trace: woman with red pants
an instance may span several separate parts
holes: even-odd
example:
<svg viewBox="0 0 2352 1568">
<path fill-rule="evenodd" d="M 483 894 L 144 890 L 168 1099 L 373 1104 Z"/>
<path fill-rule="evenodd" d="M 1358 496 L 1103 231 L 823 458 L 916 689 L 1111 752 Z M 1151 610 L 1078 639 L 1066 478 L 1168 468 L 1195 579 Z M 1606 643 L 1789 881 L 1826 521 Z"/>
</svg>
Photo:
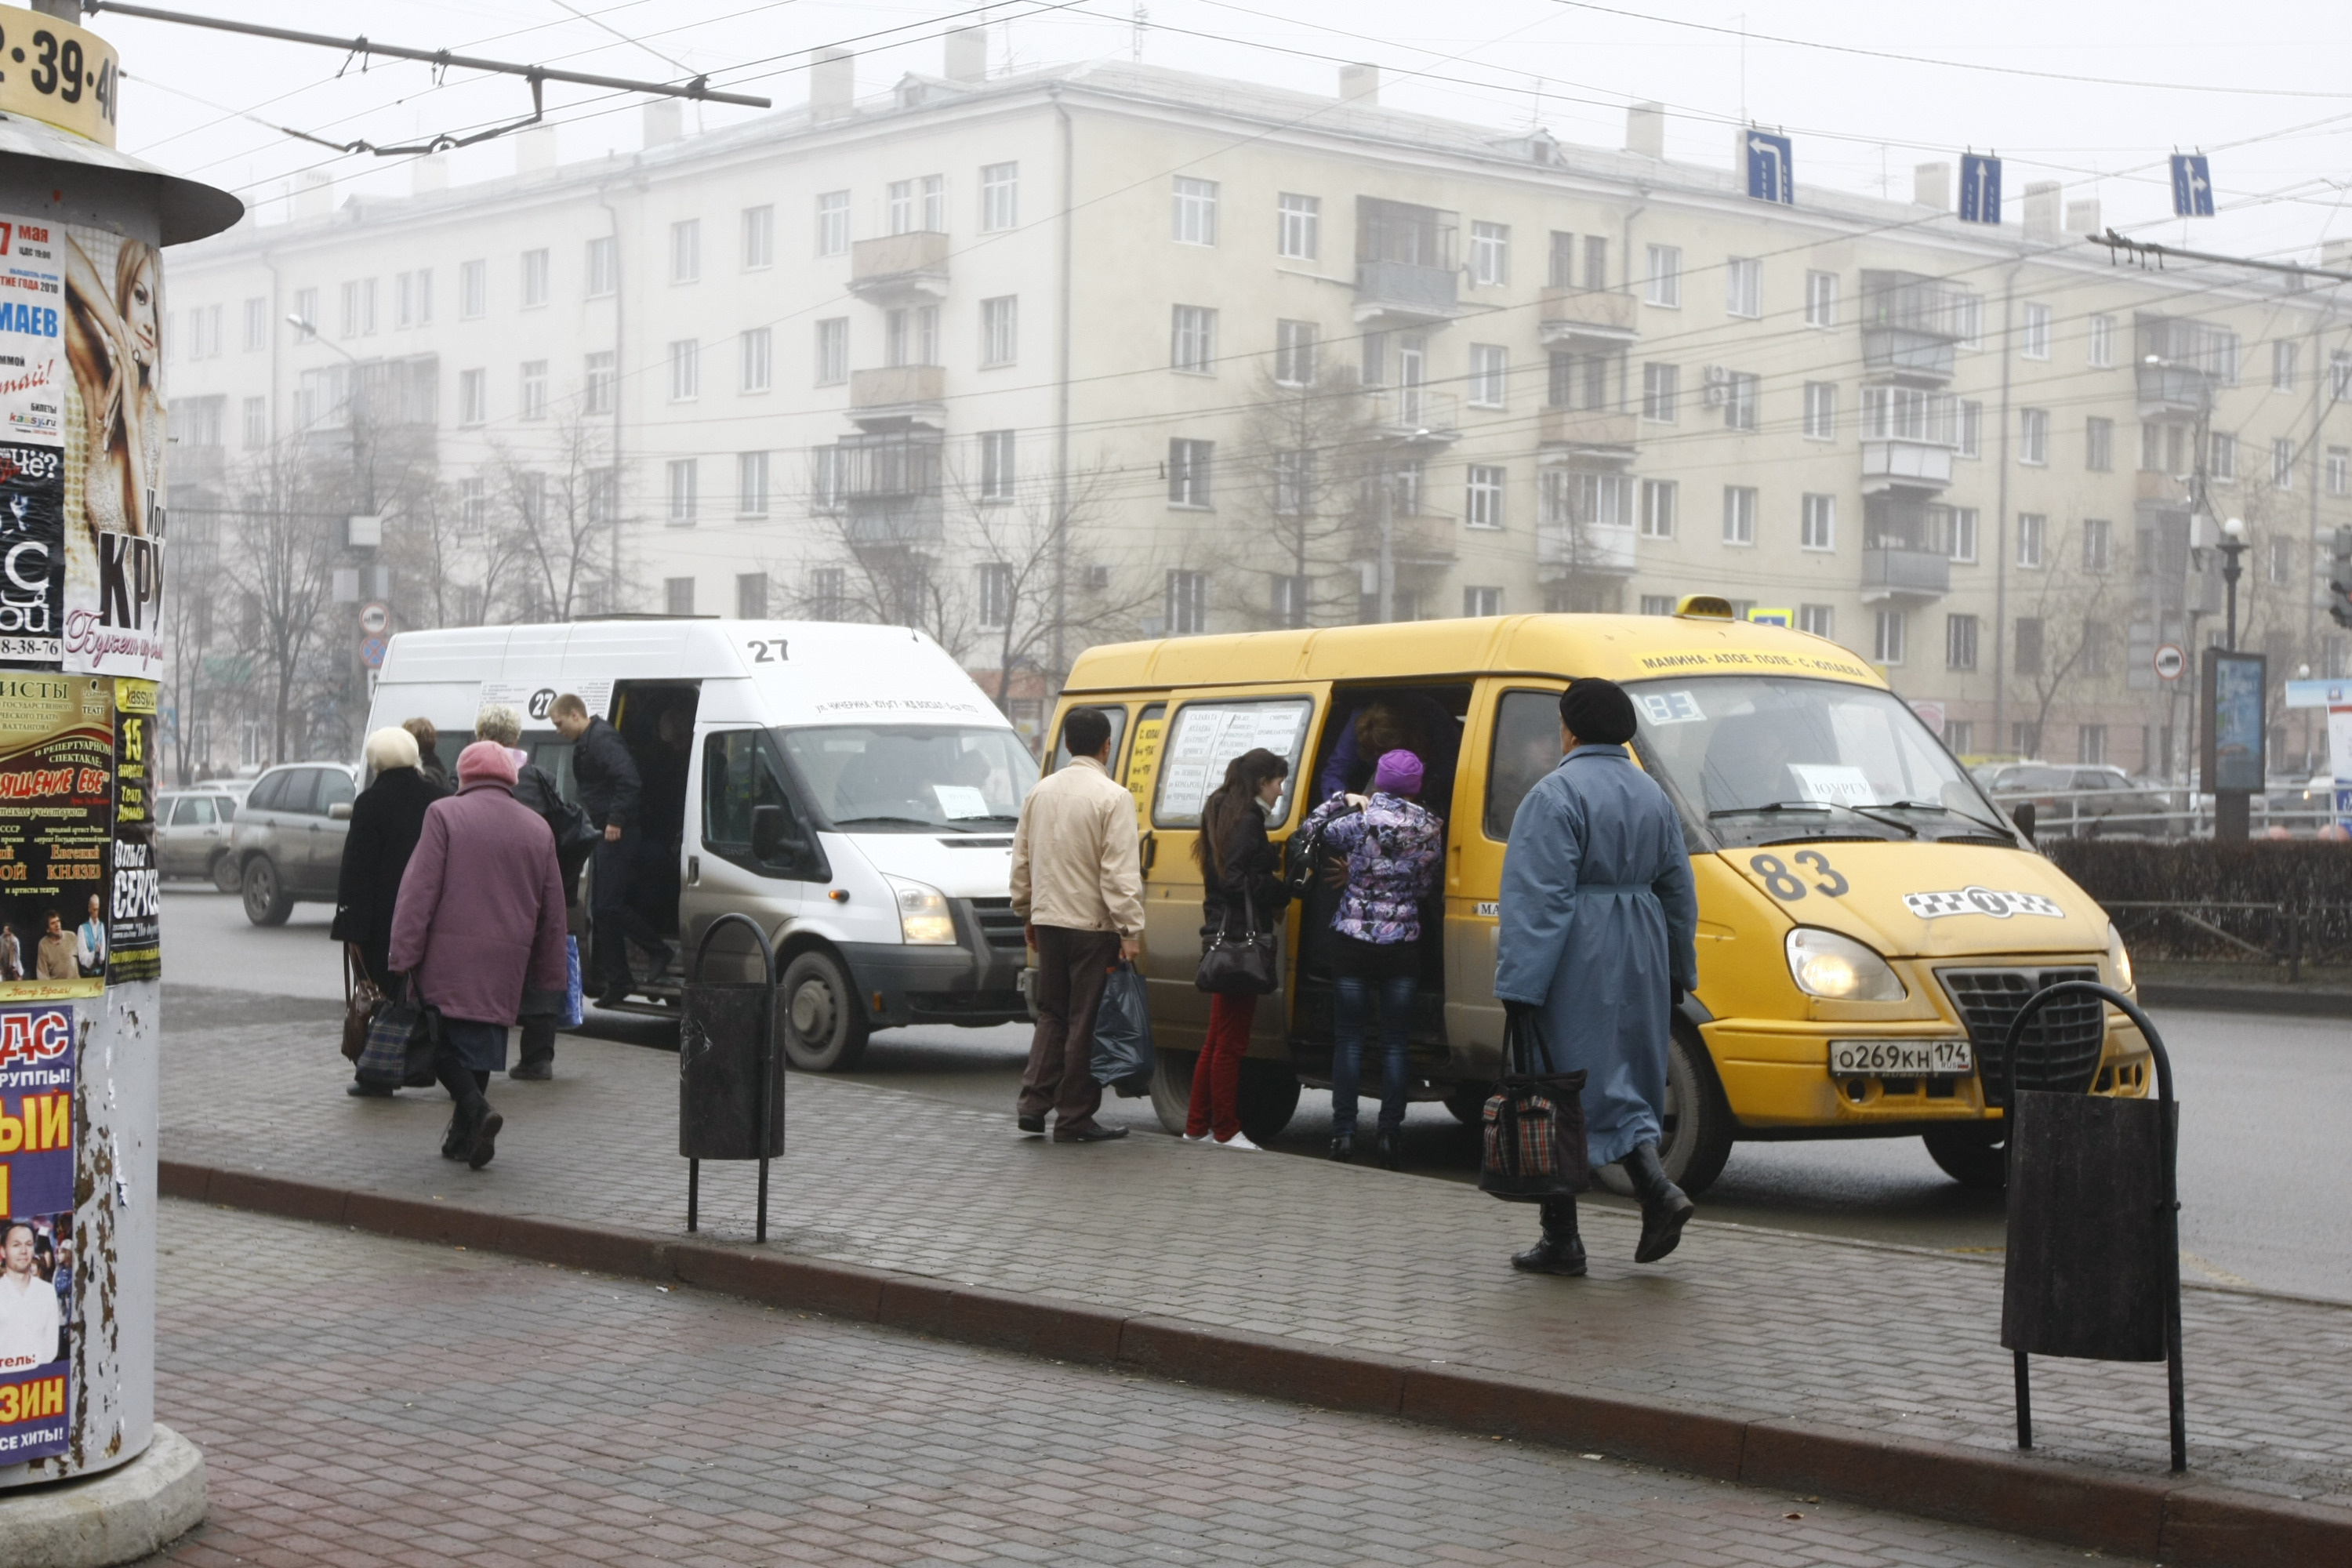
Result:
<svg viewBox="0 0 2352 1568">
<path fill-rule="evenodd" d="M 1236 933 L 1239 922 L 1253 919 L 1256 933 L 1276 930 L 1289 894 L 1277 871 L 1277 855 L 1266 834 L 1266 815 L 1282 796 L 1289 770 L 1286 759 L 1261 747 L 1244 753 L 1230 763 L 1223 784 L 1206 798 L 1193 851 L 1203 875 L 1203 948 L 1221 932 Z M 1241 1131 L 1238 1110 L 1241 1066 L 1249 1041 L 1257 997 L 1252 994 L 1213 994 L 1207 1036 L 1193 1076 L 1184 1141 L 1250 1152 L 1259 1148 Z"/>
</svg>

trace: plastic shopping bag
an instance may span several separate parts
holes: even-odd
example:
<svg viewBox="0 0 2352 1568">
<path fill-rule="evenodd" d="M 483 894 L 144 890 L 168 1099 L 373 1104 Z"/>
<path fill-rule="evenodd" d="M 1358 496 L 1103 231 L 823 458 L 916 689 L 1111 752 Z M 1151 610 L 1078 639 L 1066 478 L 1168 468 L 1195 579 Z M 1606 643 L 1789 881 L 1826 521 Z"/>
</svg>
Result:
<svg viewBox="0 0 2352 1568">
<path fill-rule="evenodd" d="M 567 934 L 567 985 L 560 1026 L 567 1029 L 579 1027 L 584 1022 L 584 993 L 578 940 L 576 936 Z"/>
<path fill-rule="evenodd" d="M 1112 1089 L 1120 1098 L 1137 1098 L 1150 1093 L 1153 1058 L 1145 981 L 1131 962 L 1121 962 L 1108 975 L 1097 1016 L 1092 1068 L 1095 1081 Z"/>
</svg>

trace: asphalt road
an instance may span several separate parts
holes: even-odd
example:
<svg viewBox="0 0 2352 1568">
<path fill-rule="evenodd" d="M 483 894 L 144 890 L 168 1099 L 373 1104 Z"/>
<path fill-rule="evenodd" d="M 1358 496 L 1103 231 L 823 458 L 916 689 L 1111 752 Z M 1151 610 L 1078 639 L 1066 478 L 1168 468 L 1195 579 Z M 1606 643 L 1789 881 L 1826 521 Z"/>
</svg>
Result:
<svg viewBox="0 0 2352 1568">
<path fill-rule="evenodd" d="M 2340 1021 L 2158 1010 L 2155 1016 L 2175 1060 L 2183 1110 L 2180 1175 L 2185 1278 L 2352 1301 L 2352 1163 L 2341 1158 L 2344 1122 L 2352 1119 L 2352 1030 Z M 1915 1139 L 1740 1145 L 1700 1206 L 1709 1219 L 1941 1249 L 2000 1250 L 2004 1225 L 2000 1196 L 1968 1192 L 1946 1178 Z M 171 883 L 163 899 L 166 983 L 336 1004 L 342 994 L 338 949 L 328 938 L 329 907 L 299 903 L 285 927 L 262 930 L 247 923 L 237 900 L 196 884 Z M 1004 1110 L 1009 1123 L 1028 1033 L 1014 1026 L 979 1030 L 921 1028 L 877 1035 L 856 1079 Z M 1477 1159 L 1472 1137 L 1441 1105 L 1416 1105 L 1406 1121 L 1406 1168 L 1441 1180 L 1473 1181 Z M 1321 1157 L 1329 1139 L 1328 1095 L 1309 1090 L 1275 1152 L 1287 1157 Z M 675 1028 L 656 1019 L 592 1012 L 584 1033 L 674 1049 Z M 1160 1134 L 1148 1100 L 1109 1100 L 1103 1115 L 1144 1135 Z M 1203 1149 L 1202 1158 L 1245 1157 Z"/>
</svg>

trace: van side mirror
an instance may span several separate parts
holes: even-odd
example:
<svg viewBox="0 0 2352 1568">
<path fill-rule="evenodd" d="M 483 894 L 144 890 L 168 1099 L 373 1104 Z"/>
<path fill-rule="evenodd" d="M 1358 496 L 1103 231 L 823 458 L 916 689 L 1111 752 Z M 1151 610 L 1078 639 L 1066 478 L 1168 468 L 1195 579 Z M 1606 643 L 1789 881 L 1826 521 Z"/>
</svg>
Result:
<svg viewBox="0 0 2352 1568">
<path fill-rule="evenodd" d="M 331 820 L 341 821 L 348 821 L 352 814 L 352 803 L 346 801 L 340 801 L 329 805 L 328 815 Z"/>
<path fill-rule="evenodd" d="M 2032 843 L 2035 839 L 2037 815 L 2036 806 L 2031 802 L 2018 804 L 2011 811 L 2011 818 L 2020 832 Z"/>
<path fill-rule="evenodd" d="M 786 810 L 781 805 L 770 804 L 753 806 L 751 823 L 752 857 L 763 866 L 798 868 L 807 855 L 808 845 L 792 833 Z"/>
</svg>

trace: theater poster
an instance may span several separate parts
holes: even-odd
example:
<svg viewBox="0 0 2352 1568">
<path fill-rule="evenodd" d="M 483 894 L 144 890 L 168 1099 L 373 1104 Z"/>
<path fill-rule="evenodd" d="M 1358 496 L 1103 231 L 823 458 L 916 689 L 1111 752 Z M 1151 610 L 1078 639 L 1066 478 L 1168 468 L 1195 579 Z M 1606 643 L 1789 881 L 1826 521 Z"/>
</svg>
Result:
<svg viewBox="0 0 2352 1568">
<path fill-rule="evenodd" d="M 62 505 L 65 539 L 62 658 L 67 671 L 160 679 L 165 661 L 161 620 L 163 571 L 166 417 L 161 383 L 162 275 L 160 251 L 142 241 L 80 226 L 63 226 L 57 234 L 65 292 L 62 326 L 68 371 L 63 424 Z"/>
<path fill-rule="evenodd" d="M 113 834 L 114 681 L 54 672 L 0 672 L 0 1004 L 101 996 L 112 942 L 105 907 Z"/>
<path fill-rule="evenodd" d="M 76 1006 L 68 1001 L 25 1005 L 0 1005 L 0 1464 L 14 1464 L 64 1453 L 68 1440 L 72 1321 L 77 1299 L 74 1283 Z"/>
</svg>

